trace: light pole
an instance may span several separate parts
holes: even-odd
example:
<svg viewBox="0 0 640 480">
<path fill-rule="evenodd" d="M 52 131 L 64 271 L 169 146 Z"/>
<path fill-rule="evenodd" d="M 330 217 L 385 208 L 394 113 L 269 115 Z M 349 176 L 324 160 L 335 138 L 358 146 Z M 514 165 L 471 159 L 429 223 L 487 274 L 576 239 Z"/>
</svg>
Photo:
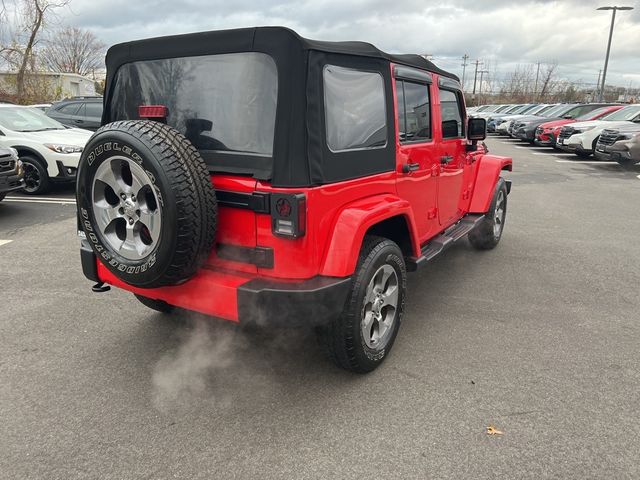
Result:
<svg viewBox="0 0 640 480">
<path fill-rule="evenodd" d="M 599 101 L 602 101 L 604 96 L 605 83 L 611 45 L 616 13 L 618 10 L 623 11 L 633 10 L 634 7 L 622 6 L 605 6 L 597 8 L 597 10 L 612 10 L 612 16 L 607 48 L 603 73 L 601 83 L 599 95 Z"/>
</svg>

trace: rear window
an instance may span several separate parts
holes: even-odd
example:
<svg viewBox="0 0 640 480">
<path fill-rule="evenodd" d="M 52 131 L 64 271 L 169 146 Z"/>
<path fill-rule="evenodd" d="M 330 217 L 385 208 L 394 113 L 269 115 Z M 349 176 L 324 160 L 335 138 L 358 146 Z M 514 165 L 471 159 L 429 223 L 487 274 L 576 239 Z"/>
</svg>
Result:
<svg viewBox="0 0 640 480">
<path fill-rule="evenodd" d="M 213 151 L 270 157 L 273 153 L 273 148 L 278 85 L 276 66 L 272 58 L 266 54 L 254 52 L 140 61 L 123 65 L 116 74 L 110 112 L 111 120 L 138 119 L 138 106 L 161 104 L 169 108 L 167 123 L 183 133 L 199 150 Z"/>
</svg>

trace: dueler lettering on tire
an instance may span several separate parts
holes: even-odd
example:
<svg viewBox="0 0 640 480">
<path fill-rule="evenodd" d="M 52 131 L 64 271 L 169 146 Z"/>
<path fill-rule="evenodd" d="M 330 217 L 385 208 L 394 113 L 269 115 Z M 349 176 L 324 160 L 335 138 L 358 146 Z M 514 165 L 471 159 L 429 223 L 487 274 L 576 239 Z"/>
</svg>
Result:
<svg viewBox="0 0 640 480">
<path fill-rule="evenodd" d="M 148 121 L 121 121 L 104 126 L 90 139 L 83 153 L 78 170 L 77 185 L 77 199 L 82 228 L 99 260 L 118 278 L 131 285 L 148 288 L 182 283 L 194 275 L 210 253 L 214 241 L 217 211 L 216 198 L 207 168 L 199 153 L 191 143 L 175 129 L 161 123 Z"/>
</svg>

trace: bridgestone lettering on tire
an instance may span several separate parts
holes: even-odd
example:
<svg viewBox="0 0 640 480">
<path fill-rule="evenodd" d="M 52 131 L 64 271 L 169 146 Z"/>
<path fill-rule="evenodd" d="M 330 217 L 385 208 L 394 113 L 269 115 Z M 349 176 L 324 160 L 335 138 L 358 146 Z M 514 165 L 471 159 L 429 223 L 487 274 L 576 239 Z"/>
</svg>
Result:
<svg viewBox="0 0 640 480">
<path fill-rule="evenodd" d="M 149 288 L 182 283 L 194 275 L 210 254 L 214 241 L 217 213 L 215 194 L 206 165 L 196 148 L 178 131 L 161 123 L 149 121 L 121 121 L 106 125 L 97 131 L 86 146 L 79 164 L 76 193 L 81 225 L 94 251 L 103 265 L 122 281 L 135 286 Z"/>
</svg>

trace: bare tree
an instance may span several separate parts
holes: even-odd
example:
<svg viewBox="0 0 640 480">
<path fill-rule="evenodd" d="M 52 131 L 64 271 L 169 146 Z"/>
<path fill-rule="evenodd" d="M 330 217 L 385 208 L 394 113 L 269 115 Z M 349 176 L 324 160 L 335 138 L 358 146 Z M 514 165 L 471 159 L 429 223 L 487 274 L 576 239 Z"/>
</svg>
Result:
<svg viewBox="0 0 640 480">
<path fill-rule="evenodd" d="M 67 27 L 58 31 L 48 40 L 45 48 L 40 52 L 39 57 L 44 66 L 53 72 L 72 73 L 87 75 L 102 65 L 105 46 L 92 32 L 74 27 Z"/>
<path fill-rule="evenodd" d="M 549 93 L 554 89 L 556 82 L 555 75 L 558 65 L 557 61 L 551 62 L 553 63 L 546 64 L 542 72 L 541 79 L 541 87 L 539 95 L 539 98 L 542 99 Z"/>
<path fill-rule="evenodd" d="M 18 102 L 23 99 L 25 91 L 25 77 L 29 71 L 35 70 L 35 57 L 34 52 L 41 33 L 49 18 L 55 10 L 68 4 L 71 0 L 20 0 L 19 9 L 19 15 L 22 20 L 18 34 L 14 34 L 10 43 L 1 47 L 0 52 L 5 62 L 17 69 L 16 82 L 16 90 Z"/>
</svg>

